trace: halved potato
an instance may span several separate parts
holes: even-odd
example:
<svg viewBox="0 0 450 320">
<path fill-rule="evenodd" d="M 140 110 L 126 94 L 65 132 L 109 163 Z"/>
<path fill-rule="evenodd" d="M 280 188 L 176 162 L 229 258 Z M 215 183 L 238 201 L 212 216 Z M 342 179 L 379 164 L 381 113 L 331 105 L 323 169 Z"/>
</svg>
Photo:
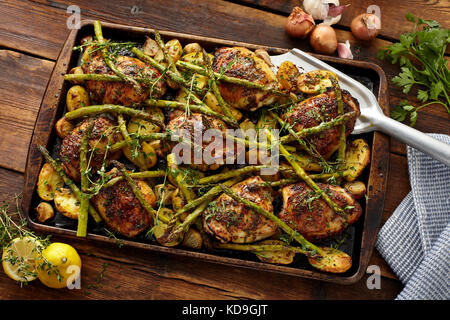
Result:
<svg viewBox="0 0 450 320">
<path fill-rule="evenodd" d="M 67 217 L 71 219 L 78 219 L 80 212 L 80 203 L 77 197 L 72 193 L 70 189 L 66 188 L 62 188 L 55 191 L 54 202 L 55 206 L 58 212 Z"/>
<path fill-rule="evenodd" d="M 201 51 L 193 51 L 182 56 L 181 59 L 183 61 L 198 65 L 204 65 L 204 61 L 203 52 Z"/>
<path fill-rule="evenodd" d="M 348 190 L 354 197 L 355 199 L 359 199 L 363 197 L 366 193 L 366 187 L 364 183 L 360 181 L 350 181 L 352 182 L 347 182 L 344 184 L 344 188 Z"/>
<path fill-rule="evenodd" d="M 56 190 L 63 187 L 64 183 L 62 179 L 53 167 L 49 163 L 45 163 L 42 168 L 39 175 L 38 182 L 38 189 L 37 187 L 38 194 L 42 200 L 49 201 L 53 200 L 55 195 Z"/>
<path fill-rule="evenodd" d="M 38 221 L 42 223 L 43 223 L 50 219 L 54 217 L 54 210 L 51 204 L 50 204 L 46 202 L 42 202 L 36 207 L 37 217 Z"/>
<path fill-rule="evenodd" d="M 304 93 L 311 94 L 316 94 L 323 93 L 329 87 L 333 87 L 332 79 L 330 78 L 334 77 L 338 79 L 336 75 L 330 71 L 322 70 L 315 70 L 313 71 L 307 72 L 300 75 L 297 79 L 297 86 L 300 91 Z"/>
<path fill-rule="evenodd" d="M 291 91 L 296 91 L 297 87 L 297 78 L 299 77 L 300 73 L 298 69 L 292 62 L 288 61 L 283 61 L 285 62 L 282 62 L 277 72 L 277 77 L 280 84 L 282 90 Z"/>
<path fill-rule="evenodd" d="M 350 269 L 352 265 L 352 260 L 350 256 L 344 252 L 333 248 L 327 247 L 322 248 L 324 256 L 319 258 L 313 258 L 309 257 L 308 260 L 311 265 L 312 266 L 322 271 L 333 273 L 343 273 Z"/>
<path fill-rule="evenodd" d="M 172 57 L 173 63 L 175 63 L 181 58 L 183 51 L 182 45 L 181 44 L 178 39 L 172 39 L 165 44 L 165 48 L 167 49 L 168 54 Z"/>
<path fill-rule="evenodd" d="M 353 181 L 359 176 L 360 176 L 364 169 L 370 162 L 370 146 L 362 139 L 356 139 L 349 143 L 346 149 L 345 160 L 346 165 L 344 178 L 348 181 Z"/>
<path fill-rule="evenodd" d="M 267 263 L 278 264 L 291 264 L 294 260 L 295 254 L 296 254 L 293 250 L 285 249 L 286 250 L 272 251 L 256 251 L 254 252 L 260 260 Z M 258 245 L 276 245 L 285 246 L 285 243 L 279 240 L 265 240 L 258 243 Z"/>
<path fill-rule="evenodd" d="M 89 94 L 85 88 L 79 85 L 75 85 L 70 88 L 67 93 L 66 98 L 66 103 L 67 109 L 69 112 L 77 109 L 83 107 L 88 106 L 90 105 L 90 101 Z"/>
</svg>

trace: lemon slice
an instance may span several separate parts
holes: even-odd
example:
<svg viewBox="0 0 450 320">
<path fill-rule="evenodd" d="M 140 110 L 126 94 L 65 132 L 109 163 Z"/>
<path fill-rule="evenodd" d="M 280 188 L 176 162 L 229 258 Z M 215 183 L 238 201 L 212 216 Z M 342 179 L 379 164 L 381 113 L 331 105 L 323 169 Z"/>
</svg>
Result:
<svg viewBox="0 0 450 320">
<path fill-rule="evenodd" d="M 25 237 L 21 238 L 16 238 L 12 240 L 6 248 L 4 248 L 2 256 L 2 265 L 5 272 L 11 279 L 21 282 L 28 282 L 37 278 L 37 273 L 35 267 L 35 261 L 38 257 L 43 246 L 41 242 L 35 238 L 31 237 Z"/>
</svg>

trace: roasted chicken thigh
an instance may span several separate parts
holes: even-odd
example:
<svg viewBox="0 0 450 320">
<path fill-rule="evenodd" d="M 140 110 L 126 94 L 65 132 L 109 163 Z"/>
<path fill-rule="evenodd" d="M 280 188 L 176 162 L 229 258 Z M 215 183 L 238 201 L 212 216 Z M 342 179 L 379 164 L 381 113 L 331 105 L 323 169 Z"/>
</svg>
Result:
<svg viewBox="0 0 450 320">
<path fill-rule="evenodd" d="M 147 229 L 153 222 L 148 212 L 143 208 L 126 180 L 121 180 L 112 186 L 101 189 L 98 194 L 92 198 L 92 202 L 107 225 L 110 229 L 126 237 L 133 237 Z M 139 179 L 135 179 L 136 184 L 147 202 L 154 207 L 156 203 L 156 197 L 149 185 L 144 181 Z M 113 177 L 119 176 L 118 171 L 115 167 L 107 174 Z"/>
<path fill-rule="evenodd" d="M 178 142 L 173 142 L 170 147 L 173 152 L 184 159 L 184 164 L 188 164 L 192 167 L 201 171 L 214 170 L 218 169 L 221 165 L 225 163 L 227 155 L 225 139 L 225 133 L 227 128 L 225 123 L 219 119 L 208 116 L 198 113 L 194 113 L 187 115 L 183 112 L 176 112 L 167 125 L 167 131 L 173 132 L 176 135 L 182 137 L 185 142 L 190 142 L 192 147 L 190 157 L 174 149 Z M 229 151 L 229 155 L 234 156 L 234 149 Z M 188 144 L 182 150 L 188 150 Z"/>
<path fill-rule="evenodd" d="M 93 100 L 99 104 L 114 104 L 128 106 L 141 103 L 151 95 L 154 98 L 160 98 L 166 91 L 166 83 L 161 79 L 153 86 L 140 83 L 140 92 L 137 91 L 133 84 L 125 82 L 114 82 L 96 81 L 92 80 L 86 82 L 86 88 L 91 92 Z M 160 78 L 161 74 L 155 69 L 141 61 L 135 58 L 126 56 L 118 56 L 115 60 L 115 65 L 123 74 L 134 77 L 145 78 L 155 80 Z M 91 74 L 103 74 L 116 75 L 105 63 L 101 55 L 97 54 L 85 63 L 84 68 L 84 73 Z"/>
<path fill-rule="evenodd" d="M 284 187 L 281 191 L 283 200 L 283 208 L 278 217 L 309 240 L 316 240 L 330 237 L 340 233 L 350 224 L 354 223 L 358 220 L 362 213 L 362 209 L 359 203 L 355 200 L 351 194 L 341 187 L 322 183 L 317 183 L 318 187 L 326 193 L 330 198 L 334 202 L 342 208 L 347 209 L 347 216 L 344 217 L 335 212 L 328 204 L 305 183 L 301 182 Z"/>
<path fill-rule="evenodd" d="M 88 145 L 91 152 L 88 153 L 90 158 L 92 153 L 92 157 L 90 161 L 90 166 L 94 172 L 101 168 L 105 156 L 105 152 L 108 144 L 113 144 L 122 140 L 122 136 L 115 128 L 116 125 L 115 120 L 107 116 L 100 116 L 95 118 L 90 118 L 83 121 L 75 127 L 71 134 L 70 134 L 63 139 L 60 152 L 60 158 L 64 169 L 69 176 L 76 181 L 80 181 L 80 153 L 81 141 L 85 131 L 93 122 L 94 124 Z M 108 153 L 106 156 L 106 160 L 118 159 L 121 155 L 121 151 L 113 153 Z"/>
<path fill-rule="evenodd" d="M 325 92 L 307 99 L 295 105 L 284 113 L 283 118 L 287 123 L 291 125 L 295 131 L 316 126 L 323 122 L 330 121 L 338 116 L 338 105 L 335 92 L 332 88 Z M 332 128 L 309 136 L 308 139 L 317 151 L 320 154 L 326 159 L 330 157 L 339 147 L 339 125 Z M 357 100 L 352 97 L 349 92 L 342 90 L 342 97 L 344 105 L 344 113 L 356 111 L 356 115 L 346 123 L 346 135 L 348 136 L 353 130 L 357 118 L 360 114 L 359 104 Z"/>
<path fill-rule="evenodd" d="M 278 83 L 275 75 L 265 61 L 259 57 L 253 52 L 248 49 L 240 47 L 227 47 L 219 49 L 215 53 L 214 60 L 212 66 L 215 72 L 223 73 L 228 76 L 249 80 L 255 83 L 268 86 L 277 87 Z M 222 96 L 231 106 L 236 108 L 253 111 L 261 107 L 275 102 L 276 98 L 273 94 L 259 90 L 249 88 L 234 84 L 223 82 L 219 82 L 219 89 Z"/>
<path fill-rule="evenodd" d="M 234 200 L 226 194 L 222 194 L 211 204 L 208 207 L 203 214 L 203 221 L 204 229 L 222 242 L 249 243 L 264 239 L 274 235 L 277 231 L 277 226 L 275 223 L 261 215 L 249 209 L 243 204 Z M 258 176 L 247 179 L 234 185 L 231 189 L 240 196 L 256 204 L 269 212 L 273 212 L 273 192 L 271 188 L 267 186 L 262 186 L 263 180 Z"/>
</svg>

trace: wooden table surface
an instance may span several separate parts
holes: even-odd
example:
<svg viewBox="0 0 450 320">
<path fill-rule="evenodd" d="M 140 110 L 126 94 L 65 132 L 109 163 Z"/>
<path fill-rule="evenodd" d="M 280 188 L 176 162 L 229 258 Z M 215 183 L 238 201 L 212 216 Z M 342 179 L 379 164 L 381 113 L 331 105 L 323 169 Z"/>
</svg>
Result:
<svg viewBox="0 0 450 320">
<path fill-rule="evenodd" d="M 248 0 L 220 1 L 216 0 L 154 1 L 147 0 L 87 1 L 37 0 L 33 1 L 1 0 L 0 5 L 0 169 L 0 201 L 13 199 L 14 195 L 22 192 L 26 158 L 33 127 L 48 80 L 58 54 L 69 31 L 65 24 L 70 14 L 66 11 L 68 5 L 74 4 L 80 6 L 82 19 L 93 18 L 111 22 L 140 26 L 287 48 L 297 47 L 307 51 L 312 51 L 306 41 L 290 39 L 283 30 L 286 17 L 299 0 Z M 345 286 L 275 274 L 211 264 L 177 257 L 85 241 L 77 241 L 54 237 L 52 241 L 64 241 L 74 246 L 81 255 L 83 263 L 81 283 L 82 290 L 50 289 L 35 281 L 22 288 L 0 271 L 0 300 L 7 299 L 393 299 L 402 289 L 402 285 L 375 249 L 369 265 L 378 265 L 381 270 L 381 289 L 368 290 L 366 283 L 369 274 L 356 284 Z M 351 3 L 336 29 L 339 41 L 350 40 L 355 59 L 373 62 L 381 65 L 388 77 L 391 108 L 407 97 L 412 103 L 417 103 L 414 93 L 406 97 L 390 80 L 400 71 L 398 67 L 377 59 L 376 54 L 379 49 L 399 39 L 399 35 L 411 26 L 404 18 L 407 11 L 426 19 L 436 19 L 446 28 L 450 28 L 450 0 L 427 1 L 419 0 L 405 1 L 401 0 L 357 1 L 341 0 L 341 4 Z M 410 189 L 404 145 L 392 138 L 387 192 L 382 223 L 386 221 Z M 348 29 L 353 17 L 365 11 L 373 2 L 381 8 L 382 28 L 380 36 L 369 44 L 363 44 L 354 39 Z M 429 107 L 420 112 L 416 128 L 424 132 L 436 132 L 450 134 L 449 116 L 442 107 Z"/>
</svg>

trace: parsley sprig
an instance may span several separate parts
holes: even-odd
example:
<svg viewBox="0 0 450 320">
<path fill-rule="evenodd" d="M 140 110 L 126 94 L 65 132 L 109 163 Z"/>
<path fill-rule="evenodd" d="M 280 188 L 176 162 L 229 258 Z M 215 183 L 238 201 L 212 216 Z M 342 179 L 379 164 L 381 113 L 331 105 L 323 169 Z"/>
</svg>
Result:
<svg viewBox="0 0 450 320">
<path fill-rule="evenodd" d="M 425 20 L 408 13 L 405 18 L 414 24 L 413 31 L 404 33 L 400 37 L 400 41 L 389 46 L 379 51 L 378 56 L 382 60 L 387 59 L 393 64 L 399 63 L 401 72 L 391 80 L 396 85 L 403 88 L 403 93 L 408 94 L 413 87 L 418 84 L 417 99 L 425 104 L 416 107 L 406 101 L 404 101 L 395 107 L 391 115 L 392 118 L 399 121 L 405 121 L 409 115 L 411 127 L 415 125 L 419 110 L 429 105 L 438 104 L 444 106 L 450 116 L 450 72 L 447 61 L 444 57 L 448 43 L 450 43 L 450 30 L 442 28 L 440 24 L 434 20 Z"/>
</svg>

